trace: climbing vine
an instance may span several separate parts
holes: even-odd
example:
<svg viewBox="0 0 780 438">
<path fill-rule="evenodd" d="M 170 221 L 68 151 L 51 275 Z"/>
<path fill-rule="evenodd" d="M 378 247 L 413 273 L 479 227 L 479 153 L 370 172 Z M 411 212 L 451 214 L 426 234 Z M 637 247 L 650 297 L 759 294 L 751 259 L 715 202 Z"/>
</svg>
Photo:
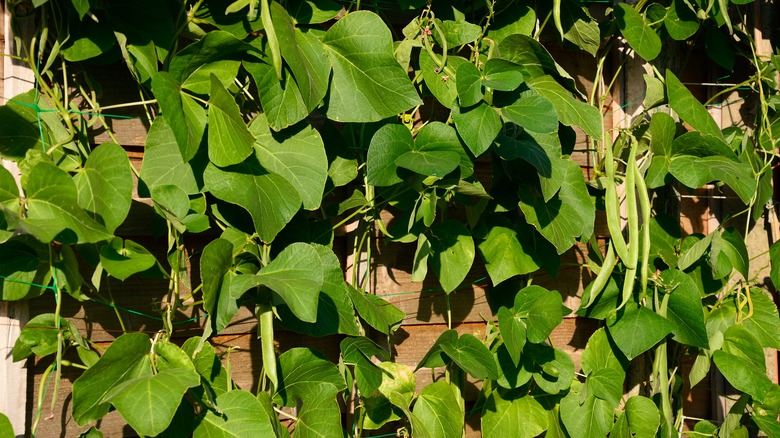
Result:
<svg viewBox="0 0 780 438">
<path fill-rule="evenodd" d="M 42 377 L 29 434 L 35 436 L 47 403 L 44 385 L 54 382 L 52 411 L 63 366 L 79 369 L 68 414 L 90 436 L 101 436 L 97 423 L 113 409 L 141 436 L 367 436 L 389 430 L 401 436 L 461 437 L 467 419 L 478 415 L 484 436 L 636 437 L 779 435 L 780 387 L 768 379 L 764 349 L 780 349 L 780 318 L 761 273 L 780 286 L 780 243 L 767 248 L 773 265 L 757 269 L 744 241 L 750 222 L 772 214 L 772 170 L 780 145 L 779 55 L 760 54 L 753 38 L 753 0 L 639 0 L 636 4 L 563 0 L 434 1 L 226 0 L 10 0 L 15 25 L 34 28 L 7 56 L 27 64 L 35 76 L 35 87 L 0 106 L 0 157 L 17 163 L 20 176 L 0 168 L 0 300 L 49 299 L 52 313 L 34 314 L 15 343 L 13 359 L 54 357 Z M 390 340 L 406 315 L 370 289 L 375 238 L 415 247 L 410 279 L 435 281 L 446 298 L 446 327 L 414 369 L 395 361 Z M 238 388 L 231 377 L 228 355 L 208 341 L 228 328 L 243 306 L 257 317 L 261 376 L 256 388 Z M 497 304 L 481 335 L 457 332 L 449 299 L 478 264 L 484 265 Z M 710 183 L 742 204 L 707 235 L 682 235 L 679 195 Z M 723 422 L 689 417 L 683 407 L 683 387 L 700 383 L 715 368 L 738 393 Z M 593 274 L 577 308 L 564 308 L 561 294 L 535 283 L 536 273 L 557 274 L 563 255 L 574 248 L 588 250 L 585 265 Z M 105 349 L 61 313 L 63 300 L 91 301 L 114 308 L 123 332 Z M 624 127 L 605 123 L 613 109 L 607 103 L 628 60 L 645 65 L 643 113 Z M 703 103 L 681 79 L 683 68 L 662 55 L 662 51 L 703 51 L 729 85 Z M 117 306 L 108 283 L 150 277 L 169 282 L 157 316 Z M 167 247 L 165 257 L 122 235 L 136 197 L 151 204 Z M 551 343 L 551 332 L 571 313 L 601 322 L 588 341 L 577 370 L 570 355 Z M 148 125 L 141 168 L 135 169 L 111 126 L 129 110 Z M 296 347 L 279 354 L 273 340 L 280 327 L 314 337 L 341 335 L 339 361 L 332 362 L 314 348 Z M 105 79 L 93 67 L 118 63 L 129 72 L 139 100 L 103 106 Z M 756 115 L 742 125 L 719 127 L 706 108 L 736 91 Z M 586 90 L 547 50 L 552 47 L 593 57 L 593 82 Z M 123 311 L 158 318 L 163 328 L 153 336 L 125 329 Z M 349 227 L 354 265 L 347 273 L 332 245 L 347 223 Z M 637 392 L 624 391 L 630 365 L 648 363 Z M 443 377 L 418 390 L 414 371 L 425 368 L 444 370 Z M 587 180 L 573 156 L 584 145 L 596 164 Z M 202 332 L 180 344 L 179 324 L 201 323 Z M 466 403 L 464 391 L 468 380 L 481 382 L 477 401 Z M 114 141 L 94 144 L 97 128 Z M 0 414 L 0 436 L 13 434 Z M 607 230 L 595 227 L 603 214 Z"/>
</svg>

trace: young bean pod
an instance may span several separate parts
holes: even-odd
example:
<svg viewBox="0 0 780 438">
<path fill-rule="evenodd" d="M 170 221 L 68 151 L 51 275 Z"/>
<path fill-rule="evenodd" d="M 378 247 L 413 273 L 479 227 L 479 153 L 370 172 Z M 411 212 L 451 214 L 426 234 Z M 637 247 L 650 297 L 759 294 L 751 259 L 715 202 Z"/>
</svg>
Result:
<svg viewBox="0 0 780 438">
<path fill-rule="evenodd" d="M 635 168 L 636 183 L 636 187 L 638 194 L 640 207 L 642 211 L 642 252 L 640 260 L 640 268 L 641 296 L 645 296 L 647 287 L 649 256 L 651 243 L 650 228 L 651 207 L 650 202 L 649 195 L 645 181 L 638 168 L 636 161 L 633 160 Z"/>
<path fill-rule="evenodd" d="M 638 170 L 636 164 L 636 145 L 632 142 L 628 159 L 626 174 L 626 204 L 628 219 L 628 255 L 624 262 L 627 268 L 622 291 L 621 303 L 618 309 L 622 308 L 632 296 L 636 274 L 636 268 L 638 260 L 639 250 L 639 213 L 637 207 L 636 182 Z"/>
<path fill-rule="evenodd" d="M 273 386 L 273 391 L 278 387 L 278 379 L 276 359 L 274 347 L 273 330 L 273 320 L 274 316 L 271 304 L 258 304 L 256 310 L 256 314 L 260 327 L 261 350 L 262 356 L 264 373 Z"/>
<path fill-rule="evenodd" d="M 620 225 L 620 211 L 615 182 L 615 164 L 613 160 L 611 146 L 605 147 L 605 171 L 606 175 L 605 190 L 605 207 L 607 224 L 611 240 L 618 257 L 626 264 L 628 257 L 628 249 Z"/>
<path fill-rule="evenodd" d="M 590 293 L 588 301 L 582 308 L 586 308 L 593 304 L 597 297 L 605 287 L 613 271 L 616 264 L 616 256 L 613 250 L 612 242 L 610 242 L 607 248 L 607 250 L 601 269 L 593 281 L 590 286 Z"/>
</svg>

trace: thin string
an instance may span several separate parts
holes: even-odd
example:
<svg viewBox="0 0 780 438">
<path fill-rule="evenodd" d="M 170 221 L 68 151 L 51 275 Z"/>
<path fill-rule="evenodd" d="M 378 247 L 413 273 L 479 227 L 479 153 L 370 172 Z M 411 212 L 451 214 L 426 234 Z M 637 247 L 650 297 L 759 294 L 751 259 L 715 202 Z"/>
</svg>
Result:
<svg viewBox="0 0 780 438">
<path fill-rule="evenodd" d="M 89 301 L 93 302 L 123 311 L 135 315 L 159 321 L 164 321 L 162 318 L 113 304 L 94 298 L 88 297 Z M 57 295 L 57 289 L 55 285 L 45 285 L 16 279 L 0 275 L 0 279 L 11 282 L 36 287 L 47 290 L 51 290 Z M 185 320 L 172 322 L 174 325 L 187 324 L 199 320 L 206 316 L 205 314 L 200 316 L 190 318 Z"/>
<path fill-rule="evenodd" d="M 130 119 L 151 120 L 144 117 L 113 114 L 108 114 L 99 112 L 95 112 L 74 110 L 68 110 L 66 113 L 110 118 L 121 119 Z M 39 114 L 44 113 L 61 112 L 58 110 L 41 108 L 38 104 L 38 97 L 36 96 L 35 103 L 31 104 L 14 101 L 14 104 L 34 109 L 38 118 L 40 124 L 41 120 Z M 42 128 L 39 124 L 39 129 L 42 136 Z"/>
<path fill-rule="evenodd" d="M 405 291 L 392 293 L 382 294 L 378 294 L 374 296 L 381 297 L 387 297 L 407 295 L 423 293 L 438 292 L 444 292 L 444 288 L 434 288 L 430 289 L 426 289 L 418 291 Z M 467 288 L 479 283 L 488 279 L 486 275 L 471 282 L 467 283 L 463 283 L 459 286 L 454 289 L 453 288 L 453 292 L 459 290 Z"/>
</svg>

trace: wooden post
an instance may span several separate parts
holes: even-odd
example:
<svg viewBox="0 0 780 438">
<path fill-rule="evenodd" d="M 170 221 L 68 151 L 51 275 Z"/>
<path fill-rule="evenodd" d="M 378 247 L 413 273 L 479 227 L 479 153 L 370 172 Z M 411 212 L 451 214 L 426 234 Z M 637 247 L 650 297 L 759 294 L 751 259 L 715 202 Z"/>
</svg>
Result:
<svg viewBox="0 0 780 438">
<path fill-rule="evenodd" d="M 21 437 L 25 435 L 28 409 L 27 384 L 28 376 L 26 362 L 14 363 L 12 359 L 12 349 L 21 329 L 26 323 L 29 317 L 28 304 L 25 300 L 15 302 L 0 302 L 0 388 L 3 388 L 4 396 L 0 398 L 0 411 L 8 417 L 10 421 L 16 436 Z M 34 86 L 34 76 L 28 66 L 7 56 L 3 56 L 2 77 L 3 86 L 2 105 L 15 95 L 28 90 Z M 0 45 L 0 49 L 4 53 L 14 53 L 15 49 L 11 21 L 11 12 L 6 1 L 3 6 L 3 28 L 4 44 Z M 19 185 L 19 171 L 16 163 L 2 160 L 2 165 L 9 170 L 16 178 Z M 32 26 L 26 26 L 29 30 Z"/>
</svg>

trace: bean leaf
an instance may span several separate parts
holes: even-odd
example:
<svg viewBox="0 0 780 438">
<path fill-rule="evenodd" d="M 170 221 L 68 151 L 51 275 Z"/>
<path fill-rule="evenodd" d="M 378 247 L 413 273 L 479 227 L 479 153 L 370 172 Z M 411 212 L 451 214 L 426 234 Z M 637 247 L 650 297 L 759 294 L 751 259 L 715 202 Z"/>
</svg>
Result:
<svg viewBox="0 0 780 438">
<path fill-rule="evenodd" d="M 334 24 L 326 33 L 322 40 L 327 53 L 330 58 L 333 70 L 329 93 L 326 98 L 327 116 L 333 120 L 344 122 L 368 122 L 377 121 L 410 109 L 421 102 L 406 73 L 395 60 L 391 33 L 381 18 L 371 12 L 359 11 L 348 15 Z"/>
</svg>

